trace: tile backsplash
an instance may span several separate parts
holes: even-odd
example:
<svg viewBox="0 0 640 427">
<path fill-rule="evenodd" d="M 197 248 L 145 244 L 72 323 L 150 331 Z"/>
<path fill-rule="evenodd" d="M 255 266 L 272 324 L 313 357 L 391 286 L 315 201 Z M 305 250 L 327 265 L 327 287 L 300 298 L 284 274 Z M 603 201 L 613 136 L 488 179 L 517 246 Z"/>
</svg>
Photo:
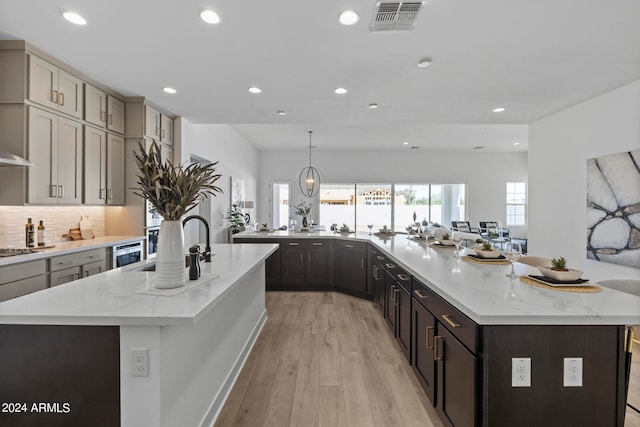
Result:
<svg viewBox="0 0 640 427">
<path fill-rule="evenodd" d="M 100 206 L 0 206 L 0 248 L 18 248 L 25 247 L 25 228 L 28 218 L 31 218 L 37 229 L 40 220 L 43 220 L 45 228 L 45 243 L 49 244 L 66 240 L 62 235 L 68 233 L 71 228 L 78 228 L 82 215 L 87 215 L 92 225 L 92 229 L 96 237 L 105 236 L 105 208 Z"/>
</svg>

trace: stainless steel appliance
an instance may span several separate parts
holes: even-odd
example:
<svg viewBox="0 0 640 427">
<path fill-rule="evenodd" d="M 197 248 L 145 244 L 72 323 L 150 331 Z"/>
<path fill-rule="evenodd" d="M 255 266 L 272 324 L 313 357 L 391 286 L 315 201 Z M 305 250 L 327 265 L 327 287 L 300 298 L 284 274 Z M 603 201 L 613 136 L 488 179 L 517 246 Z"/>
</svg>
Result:
<svg viewBox="0 0 640 427">
<path fill-rule="evenodd" d="M 142 241 L 113 246 L 112 268 L 116 268 L 144 260 L 144 250 Z"/>
</svg>

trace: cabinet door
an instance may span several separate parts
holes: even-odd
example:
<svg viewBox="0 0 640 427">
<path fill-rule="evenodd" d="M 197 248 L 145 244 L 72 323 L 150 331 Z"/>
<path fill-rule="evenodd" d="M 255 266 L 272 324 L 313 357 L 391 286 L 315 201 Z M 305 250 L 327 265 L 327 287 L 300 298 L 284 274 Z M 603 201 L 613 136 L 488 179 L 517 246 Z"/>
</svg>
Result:
<svg viewBox="0 0 640 427">
<path fill-rule="evenodd" d="M 281 280 L 281 261 L 280 248 L 265 260 L 265 272 L 266 290 L 277 290 L 280 284 Z"/>
<path fill-rule="evenodd" d="M 152 107 L 145 105 L 145 135 L 152 138 L 157 141 L 160 141 L 160 137 L 161 133 L 160 129 L 161 127 L 160 117 L 160 113 Z"/>
<path fill-rule="evenodd" d="M 125 127 L 125 104 L 120 100 L 109 95 L 107 95 L 107 115 L 108 113 L 107 122 L 107 128 L 112 131 L 123 134 Z"/>
<path fill-rule="evenodd" d="M 88 84 L 85 84 L 85 119 L 86 121 L 104 128 L 107 120 L 107 114 L 106 110 L 107 104 L 107 96 L 105 92 Z"/>
<path fill-rule="evenodd" d="M 283 285 L 295 285 L 299 286 L 304 284 L 305 277 L 304 250 L 298 242 L 288 242 L 281 247 L 281 281 Z"/>
<path fill-rule="evenodd" d="M 105 131 L 87 126 L 85 126 L 84 139 L 84 169 L 85 175 L 84 184 L 84 200 L 86 204 L 104 205 L 106 196 L 106 184 L 107 144 Z"/>
<path fill-rule="evenodd" d="M 161 126 L 160 135 L 160 140 L 164 143 L 171 146 L 173 145 L 173 119 L 161 113 L 160 118 L 160 128 Z"/>
<path fill-rule="evenodd" d="M 159 144 L 161 154 L 161 158 L 164 160 L 168 160 L 173 163 L 173 156 L 174 152 L 173 148 L 164 144 Z"/>
<path fill-rule="evenodd" d="M 434 360 L 434 349 L 433 345 L 435 333 L 435 320 L 434 316 L 419 304 L 414 301 L 413 306 L 412 351 L 412 364 L 415 374 L 432 404 L 435 406 L 436 402 L 436 384 L 435 380 L 436 370 L 436 364 Z"/>
<path fill-rule="evenodd" d="M 69 268 L 50 273 L 50 287 L 56 286 L 76 280 L 80 279 L 80 266 L 77 266 Z"/>
<path fill-rule="evenodd" d="M 378 263 L 374 263 L 372 267 L 371 274 L 371 284 L 372 290 L 374 294 L 374 301 L 378 309 L 384 313 L 385 288 L 384 283 L 384 277 L 385 273 Z"/>
<path fill-rule="evenodd" d="M 85 264 L 81 266 L 81 277 L 88 277 L 106 271 L 106 260 L 101 260 L 90 263 Z"/>
<path fill-rule="evenodd" d="M 365 294 L 367 290 L 365 263 L 365 253 L 360 251 L 336 250 L 336 277 L 338 286 L 343 289 L 358 294 Z"/>
<path fill-rule="evenodd" d="M 28 121 L 28 135 L 29 159 L 34 165 L 27 169 L 28 177 L 28 202 L 38 204 L 57 203 L 58 185 L 57 177 L 58 171 L 58 146 L 57 142 L 58 134 L 58 117 L 54 114 L 29 106 Z"/>
<path fill-rule="evenodd" d="M 478 379 L 478 358 L 471 353 L 444 327 L 437 326 L 437 335 L 434 342 L 436 348 L 437 370 L 437 409 L 454 427 L 473 427 L 477 425 Z"/>
<path fill-rule="evenodd" d="M 29 55 L 29 84 L 28 82 L 29 91 L 28 96 L 29 100 L 48 107 L 58 109 L 58 88 L 59 70 L 56 66 L 33 55 Z"/>
<path fill-rule="evenodd" d="M 317 246 L 312 246 L 306 249 L 306 261 L 307 265 L 306 272 L 306 283 L 310 285 L 328 285 L 332 284 L 333 269 L 331 267 L 330 252 L 328 248 L 324 247 L 322 242 L 313 242 Z"/>
<path fill-rule="evenodd" d="M 80 119 L 82 118 L 83 108 L 83 82 L 78 78 L 70 74 L 63 70 L 59 70 L 58 91 L 58 110 Z"/>
<path fill-rule="evenodd" d="M 405 289 L 400 286 L 396 289 L 397 309 L 397 317 L 396 332 L 397 340 L 406 358 L 410 361 L 411 355 L 410 351 L 411 345 L 411 296 Z"/>
<path fill-rule="evenodd" d="M 125 191 L 124 177 L 125 173 L 124 165 L 125 157 L 125 141 L 123 137 L 107 133 L 107 205 L 124 205 Z"/>
<path fill-rule="evenodd" d="M 71 204 L 82 204 L 83 175 L 83 138 L 82 125 L 78 122 L 60 117 L 58 120 L 58 203 Z"/>
<path fill-rule="evenodd" d="M 397 317 L 397 312 L 396 307 L 397 303 L 396 294 L 397 285 L 394 278 L 387 272 L 385 275 L 385 318 L 391 330 L 395 336 Z"/>
</svg>

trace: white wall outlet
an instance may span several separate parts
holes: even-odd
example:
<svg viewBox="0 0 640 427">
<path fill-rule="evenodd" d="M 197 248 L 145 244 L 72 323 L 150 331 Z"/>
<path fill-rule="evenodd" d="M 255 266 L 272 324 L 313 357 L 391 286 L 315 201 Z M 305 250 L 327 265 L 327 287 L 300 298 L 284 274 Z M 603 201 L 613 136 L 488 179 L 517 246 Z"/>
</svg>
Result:
<svg viewBox="0 0 640 427">
<path fill-rule="evenodd" d="M 531 387 L 531 358 L 512 358 L 512 387 Z"/>
<path fill-rule="evenodd" d="M 564 358 L 563 383 L 563 387 L 582 387 L 582 376 L 583 358 Z"/>
<path fill-rule="evenodd" d="M 149 377 L 149 348 L 131 348 L 131 375 L 135 377 Z"/>
</svg>

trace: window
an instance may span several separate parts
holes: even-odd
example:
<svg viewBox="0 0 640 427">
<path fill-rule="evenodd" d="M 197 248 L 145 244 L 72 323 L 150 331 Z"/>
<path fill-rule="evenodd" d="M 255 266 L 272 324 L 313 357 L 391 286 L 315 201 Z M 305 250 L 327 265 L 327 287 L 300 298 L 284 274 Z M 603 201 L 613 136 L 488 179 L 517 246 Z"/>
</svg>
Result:
<svg viewBox="0 0 640 427">
<path fill-rule="evenodd" d="M 320 198 L 320 205 L 319 220 L 321 224 L 328 226 L 332 224 L 336 224 L 340 226 L 345 223 L 351 229 L 355 229 L 355 205 L 356 199 L 355 184 L 325 184 L 321 183 L 319 196 Z"/>
<path fill-rule="evenodd" d="M 429 221 L 429 184 L 396 184 L 394 187 L 395 191 L 394 220 L 394 231 L 405 231 L 406 226 L 411 225 L 415 222 Z M 415 212 L 415 221 L 413 220 Z"/>
<path fill-rule="evenodd" d="M 383 228 L 384 226 L 391 227 L 391 214 L 393 193 L 391 184 L 356 184 L 356 204 L 355 208 L 356 218 L 356 222 L 355 227 L 356 231 L 368 231 L 367 225 L 373 225 L 373 230 L 377 230 Z"/>
<path fill-rule="evenodd" d="M 526 225 L 527 190 L 527 186 L 526 183 L 507 183 L 506 188 L 506 206 L 507 210 L 506 215 L 507 225 Z"/>
</svg>

